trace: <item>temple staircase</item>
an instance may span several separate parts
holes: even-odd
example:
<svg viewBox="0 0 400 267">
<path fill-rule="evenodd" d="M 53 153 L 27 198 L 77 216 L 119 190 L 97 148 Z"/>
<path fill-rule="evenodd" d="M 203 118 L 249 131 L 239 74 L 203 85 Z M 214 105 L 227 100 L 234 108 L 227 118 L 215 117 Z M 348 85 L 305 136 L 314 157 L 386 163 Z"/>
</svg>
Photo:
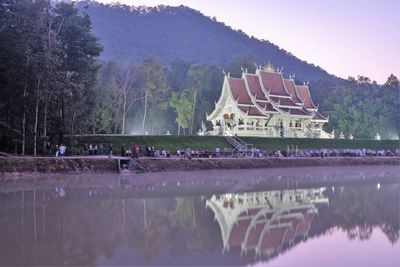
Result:
<svg viewBox="0 0 400 267">
<path fill-rule="evenodd" d="M 139 173 L 147 172 L 146 171 L 146 169 L 140 164 L 136 161 L 128 157 L 116 157 L 118 164 L 119 173 L 126 174 L 128 174 L 132 172 Z"/>
<path fill-rule="evenodd" d="M 225 136 L 226 141 L 234 147 L 234 148 L 232 151 L 232 156 L 236 156 L 240 158 L 244 157 L 253 156 L 254 150 L 254 148 L 252 144 L 248 144 L 243 141 L 243 140 L 236 136 L 228 135 Z"/>
</svg>

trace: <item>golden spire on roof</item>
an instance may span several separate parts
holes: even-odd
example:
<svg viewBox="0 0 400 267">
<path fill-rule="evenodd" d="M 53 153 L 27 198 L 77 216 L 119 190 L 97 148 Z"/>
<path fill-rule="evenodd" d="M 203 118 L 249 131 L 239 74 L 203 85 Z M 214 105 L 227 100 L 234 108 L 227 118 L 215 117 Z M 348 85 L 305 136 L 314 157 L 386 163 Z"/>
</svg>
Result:
<svg viewBox="0 0 400 267">
<path fill-rule="evenodd" d="M 266 71 L 275 72 L 275 69 L 272 63 L 271 64 L 269 60 L 267 65 L 265 65 L 264 70 Z"/>
</svg>

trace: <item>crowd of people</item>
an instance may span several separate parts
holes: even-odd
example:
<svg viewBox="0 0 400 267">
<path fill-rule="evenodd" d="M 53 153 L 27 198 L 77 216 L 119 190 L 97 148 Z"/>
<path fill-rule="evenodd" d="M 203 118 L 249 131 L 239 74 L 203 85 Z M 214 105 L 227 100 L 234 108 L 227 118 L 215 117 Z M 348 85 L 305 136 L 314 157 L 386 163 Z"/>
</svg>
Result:
<svg viewBox="0 0 400 267">
<path fill-rule="evenodd" d="M 104 145 L 102 143 L 98 144 L 87 144 L 87 143 L 82 146 L 82 154 L 85 155 L 104 155 L 105 151 L 104 151 L 105 149 Z M 112 148 L 111 146 L 111 150 L 112 152 Z"/>
<path fill-rule="evenodd" d="M 67 147 L 65 144 L 56 145 L 53 147 L 50 142 L 47 142 L 45 148 L 46 152 L 46 156 L 56 156 L 54 157 L 64 156 L 66 155 Z"/>
<path fill-rule="evenodd" d="M 213 151 L 193 149 L 188 148 L 171 151 L 164 149 L 159 149 L 153 146 L 146 145 L 143 149 L 140 145 L 134 144 L 131 148 L 127 148 L 124 144 L 121 148 L 121 156 L 167 158 L 171 157 L 178 158 L 209 158 L 232 157 L 236 157 L 240 154 L 249 157 L 320 157 L 362 157 L 385 156 L 400 156 L 400 148 L 393 151 L 388 149 L 375 150 L 369 149 L 327 149 L 323 148 L 317 149 L 307 149 L 289 148 L 286 150 L 274 150 L 270 152 L 264 150 L 253 148 L 241 151 L 236 151 L 230 148 L 215 148 Z"/>
<path fill-rule="evenodd" d="M 142 146 L 135 144 L 129 147 L 123 143 L 120 149 L 120 153 L 115 153 L 124 157 L 131 157 L 135 158 L 142 157 L 168 158 L 172 157 L 177 158 L 209 158 L 232 157 L 242 156 L 263 158 L 270 157 L 357 157 L 390 156 L 400 156 L 400 148 L 395 150 L 385 149 L 376 150 L 361 148 L 363 149 L 328 149 L 324 148 L 316 149 L 299 149 L 296 147 L 289 147 L 285 150 L 276 150 L 268 151 L 255 148 L 250 148 L 246 150 L 236 151 L 230 148 L 216 148 L 211 151 L 204 149 L 200 150 L 196 149 L 185 148 L 174 151 L 170 151 L 166 149 L 160 149 L 150 145 Z M 76 154 L 93 156 L 100 155 L 113 155 L 113 144 L 104 145 L 103 143 L 97 144 L 86 144 L 82 145 L 81 150 Z M 56 145 L 53 147 L 49 141 L 46 145 L 46 155 L 58 157 L 66 155 L 67 148 L 65 144 Z"/>
<path fill-rule="evenodd" d="M 273 156 L 282 157 L 357 157 L 388 156 L 400 156 L 400 149 L 397 149 L 394 151 L 387 149 L 388 150 L 383 149 L 379 150 L 365 149 L 366 148 L 360 149 L 328 149 L 322 148 L 318 150 L 308 149 L 281 151 L 273 151 L 272 154 Z"/>
</svg>

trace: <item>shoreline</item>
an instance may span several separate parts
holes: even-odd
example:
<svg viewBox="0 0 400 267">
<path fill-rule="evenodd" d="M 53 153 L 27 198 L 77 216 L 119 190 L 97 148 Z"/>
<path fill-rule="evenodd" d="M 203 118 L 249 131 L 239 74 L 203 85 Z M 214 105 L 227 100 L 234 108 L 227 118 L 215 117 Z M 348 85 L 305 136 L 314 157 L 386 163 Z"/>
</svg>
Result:
<svg viewBox="0 0 400 267">
<path fill-rule="evenodd" d="M 133 159 L 124 157 L 114 157 L 100 156 L 94 157 L 81 156 L 77 157 L 18 157 L 0 158 L 0 175 L 1 179 L 13 178 L 38 174 L 46 174 L 50 175 L 55 174 L 75 175 L 86 174 L 116 174 L 120 173 L 120 161 L 127 163 L 132 162 L 141 169 L 131 169 L 132 174 L 136 171 L 155 172 L 186 171 L 244 169 L 260 169 L 281 168 L 304 167 L 345 166 L 380 165 L 400 166 L 400 157 L 342 157 L 314 158 L 207 158 L 194 158 L 190 159 L 182 158 L 137 158 Z"/>
<path fill-rule="evenodd" d="M 400 157 L 360 157 L 312 158 L 271 158 L 223 158 L 187 159 L 161 159 L 143 158 L 136 161 L 148 171 L 153 172 L 176 171 L 193 171 L 219 169 L 258 169 L 281 168 L 323 166 L 347 166 L 370 165 L 396 165 L 400 166 Z"/>
<path fill-rule="evenodd" d="M 176 195 L 183 196 L 222 194 L 226 193 L 251 192 L 270 190 L 279 190 L 324 187 L 348 186 L 366 184 L 399 184 L 400 180 L 396 166 L 383 165 L 377 166 L 363 166 L 322 167 L 302 167 L 293 169 L 285 168 L 261 169 L 222 170 L 186 171 L 175 171 L 160 173 L 151 172 L 139 174 L 95 174 L 67 175 L 59 174 L 36 176 L 29 176 L 33 179 L 11 179 L 3 180 L 0 187 L 0 193 L 6 193 L 37 190 L 53 190 L 57 188 L 79 188 L 86 192 L 90 190 L 103 191 L 109 198 L 120 198 L 124 197 L 135 198 L 146 198 Z M 109 194 L 110 187 L 115 193 Z"/>
</svg>

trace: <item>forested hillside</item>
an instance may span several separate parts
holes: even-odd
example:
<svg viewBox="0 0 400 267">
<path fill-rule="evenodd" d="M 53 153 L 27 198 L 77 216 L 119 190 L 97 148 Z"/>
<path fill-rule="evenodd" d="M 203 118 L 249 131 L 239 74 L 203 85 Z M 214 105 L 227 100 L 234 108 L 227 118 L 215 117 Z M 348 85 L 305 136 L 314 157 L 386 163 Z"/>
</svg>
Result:
<svg viewBox="0 0 400 267">
<path fill-rule="evenodd" d="M 213 65 L 224 67 L 236 58 L 249 54 L 254 55 L 258 64 L 265 64 L 269 61 L 279 68 L 283 67 L 286 74 L 295 74 L 302 81 L 325 80 L 338 82 L 338 79 L 321 68 L 301 60 L 270 42 L 266 40 L 259 40 L 240 31 L 234 31 L 228 26 L 204 15 L 198 11 L 183 6 L 177 7 L 158 6 L 153 8 L 147 7 L 131 7 L 123 5 L 107 5 L 95 2 L 83 1 L 78 4 L 80 8 L 89 14 L 92 20 L 94 33 L 99 39 L 104 48 L 101 58 L 105 60 L 112 60 L 135 65 L 139 64 L 148 57 L 153 57 L 163 65 L 169 65 L 172 61 L 179 59 L 188 62 Z M 267 25 L 259 25 L 264 28 Z"/>
</svg>

